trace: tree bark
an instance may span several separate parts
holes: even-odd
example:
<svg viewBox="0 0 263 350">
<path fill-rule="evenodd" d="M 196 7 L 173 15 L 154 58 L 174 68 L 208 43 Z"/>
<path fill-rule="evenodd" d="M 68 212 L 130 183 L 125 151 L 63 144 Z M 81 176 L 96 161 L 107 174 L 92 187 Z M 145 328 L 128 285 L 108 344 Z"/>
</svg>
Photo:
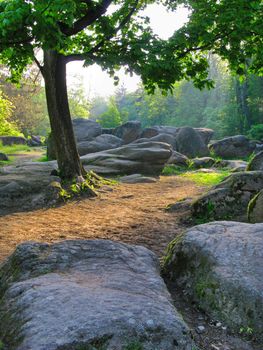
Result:
<svg viewBox="0 0 263 350">
<path fill-rule="evenodd" d="M 44 52 L 44 64 L 42 72 L 45 82 L 45 86 L 47 103 L 52 135 L 54 140 L 60 177 L 67 180 L 72 180 L 76 178 L 84 176 L 86 173 L 80 161 L 73 130 L 68 101 L 66 78 L 66 60 L 64 56 L 54 51 L 48 50 Z"/>
</svg>

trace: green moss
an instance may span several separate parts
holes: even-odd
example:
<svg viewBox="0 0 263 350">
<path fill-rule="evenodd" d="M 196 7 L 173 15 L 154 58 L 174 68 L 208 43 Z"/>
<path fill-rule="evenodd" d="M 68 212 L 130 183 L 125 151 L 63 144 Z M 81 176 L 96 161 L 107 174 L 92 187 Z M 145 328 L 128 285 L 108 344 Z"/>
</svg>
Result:
<svg viewBox="0 0 263 350">
<path fill-rule="evenodd" d="M 199 172 L 187 172 L 179 175 L 194 182 L 198 185 L 207 186 L 214 186 L 221 182 L 223 180 L 228 176 L 230 175 L 230 171 L 222 170 L 224 171 L 216 172 L 211 172 L 207 173 Z"/>
<path fill-rule="evenodd" d="M 253 210 L 256 204 L 258 198 L 261 192 L 260 192 L 256 194 L 250 201 L 247 208 L 247 213 L 248 221 L 250 221 L 250 217 Z"/>
<path fill-rule="evenodd" d="M 180 233 L 182 234 L 178 234 L 168 245 L 166 249 L 165 254 L 161 259 L 161 266 L 164 273 L 168 272 L 167 271 L 167 269 L 172 260 L 174 252 L 175 246 L 179 245 L 182 241 L 184 236 L 184 233 Z"/>
</svg>

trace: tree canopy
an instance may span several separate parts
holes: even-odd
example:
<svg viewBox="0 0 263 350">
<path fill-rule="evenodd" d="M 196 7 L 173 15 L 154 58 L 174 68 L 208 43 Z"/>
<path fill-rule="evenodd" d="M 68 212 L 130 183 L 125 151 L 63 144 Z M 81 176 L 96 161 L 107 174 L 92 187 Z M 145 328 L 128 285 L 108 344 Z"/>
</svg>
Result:
<svg viewBox="0 0 263 350">
<path fill-rule="evenodd" d="M 154 92 L 156 86 L 162 90 L 171 90 L 175 82 L 183 79 L 190 80 L 199 88 L 213 85 L 208 75 L 207 51 L 211 51 L 228 60 L 233 71 L 245 75 L 246 71 L 262 73 L 263 33 L 263 4 L 261 0 L 139 0 L 0 0 L 0 60 L 10 67 L 13 81 L 19 80 L 24 69 L 32 61 L 36 62 L 44 78 L 51 129 L 55 137 L 58 164 L 62 177 L 71 178 L 84 174 L 77 151 L 70 117 L 66 81 L 66 63 L 73 61 L 84 61 L 84 65 L 98 64 L 112 75 L 117 83 L 118 79 L 115 73 L 123 65 L 127 73 L 135 73 L 141 76 L 143 84 L 148 92 Z M 142 10 L 151 3 L 163 4 L 172 11 L 182 4 L 190 8 L 189 22 L 167 40 L 163 40 L 153 33 L 147 17 L 142 15 Z M 39 59 L 38 52 L 41 48 L 43 52 L 43 62 Z"/>
<path fill-rule="evenodd" d="M 253 62 L 250 66 L 250 70 L 262 73 L 263 29 L 262 19 L 263 13 L 263 5 L 261 0 L 177 0 L 142 1 L 106 0 L 95 1 L 89 0 L 33 0 L 29 1 L 17 0 L 2 0 L 0 4 L 0 42 L 1 58 L 12 70 L 13 78 L 17 79 L 27 64 L 34 59 L 36 48 L 55 50 L 67 57 L 67 61 L 78 60 L 84 60 L 86 65 L 96 62 L 113 74 L 121 66 L 125 66 L 127 72 L 134 72 L 142 76 L 142 81 L 149 90 L 153 90 L 155 85 L 165 89 L 170 87 L 177 80 L 188 78 L 193 79 L 196 85 L 202 87 L 207 81 L 207 60 L 202 51 L 210 50 L 229 60 L 232 69 L 240 74 L 244 72 L 247 58 L 253 58 Z M 162 3 L 174 11 L 180 3 L 188 6 L 190 11 L 189 22 L 168 40 L 162 40 L 154 35 L 149 25 L 149 19 L 138 12 L 153 2 Z"/>
</svg>

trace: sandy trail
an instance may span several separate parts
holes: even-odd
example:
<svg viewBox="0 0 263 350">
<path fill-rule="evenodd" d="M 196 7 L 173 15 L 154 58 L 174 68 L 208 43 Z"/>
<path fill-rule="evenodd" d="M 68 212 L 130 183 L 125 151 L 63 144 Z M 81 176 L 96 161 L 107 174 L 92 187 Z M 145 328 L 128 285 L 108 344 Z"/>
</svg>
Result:
<svg viewBox="0 0 263 350">
<path fill-rule="evenodd" d="M 68 203 L 61 207 L 13 214 L 0 217 L 0 261 L 9 255 L 19 243 L 26 241 L 38 241 L 51 243 L 57 241 L 67 239 L 91 239 L 98 238 L 115 240 L 135 244 L 143 245 L 151 249 L 160 256 L 164 253 L 166 246 L 184 227 L 179 219 L 187 213 L 168 213 L 163 209 L 169 204 L 187 197 L 193 197 L 203 192 L 204 188 L 200 187 L 186 179 L 175 176 L 161 178 L 157 183 L 143 184 L 119 184 L 112 188 L 106 188 L 100 192 L 98 197 L 94 199 L 84 199 Z"/>
</svg>

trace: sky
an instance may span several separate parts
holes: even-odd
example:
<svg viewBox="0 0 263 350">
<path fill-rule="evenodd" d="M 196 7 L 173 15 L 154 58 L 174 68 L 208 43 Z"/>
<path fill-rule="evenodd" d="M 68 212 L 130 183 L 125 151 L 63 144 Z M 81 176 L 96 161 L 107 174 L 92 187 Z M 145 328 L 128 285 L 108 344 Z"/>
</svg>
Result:
<svg viewBox="0 0 263 350">
<path fill-rule="evenodd" d="M 68 86 L 69 86 L 82 80 L 84 83 L 85 90 L 88 98 L 92 98 L 97 95 L 107 97 L 114 94 L 114 93 L 118 87 L 114 86 L 113 82 L 113 78 L 110 78 L 107 73 L 102 71 L 98 65 L 94 65 L 83 69 L 81 62 L 72 62 L 67 65 L 67 72 Z M 183 24 L 187 22 L 188 14 L 189 13 L 187 9 L 180 6 L 176 12 L 168 12 L 163 5 L 150 5 L 142 14 L 149 16 L 151 26 L 154 32 L 159 35 L 160 38 L 165 39 L 169 38 L 174 32 L 176 30 L 183 26 Z M 128 91 L 134 91 L 141 79 L 137 76 L 130 77 L 129 75 L 125 75 L 123 69 L 117 74 L 120 78 L 119 86 L 123 85 Z"/>
</svg>

